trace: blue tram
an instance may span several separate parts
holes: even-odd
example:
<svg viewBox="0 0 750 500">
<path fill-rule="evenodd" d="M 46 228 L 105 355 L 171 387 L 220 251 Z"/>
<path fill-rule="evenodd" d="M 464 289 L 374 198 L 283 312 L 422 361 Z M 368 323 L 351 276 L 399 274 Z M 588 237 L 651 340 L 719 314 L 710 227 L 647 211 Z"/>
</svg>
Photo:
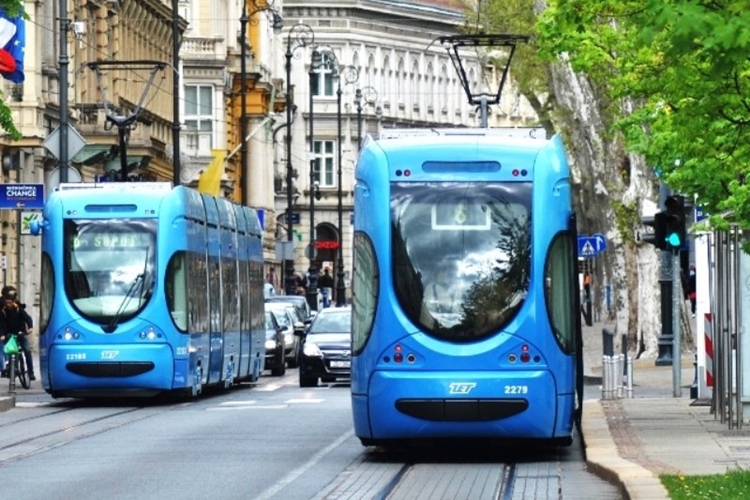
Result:
<svg viewBox="0 0 750 500">
<path fill-rule="evenodd" d="M 229 386 L 241 380 L 257 380 L 264 367 L 265 341 L 262 287 L 262 232 L 256 211 L 183 187 L 173 187 L 168 183 L 65 184 L 49 196 L 44 208 L 43 221 L 33 230 L 42 230 L 41 291 L 39 332 L 42 385 L 53 397 L 149 396 L 167 392 L 198 395 L 205 386 Z"/>
<path fill-rule="evenodd" d="M 388 444 L 397 441 L 441 438 L 524 439 L 569 444 L 581 408 L 582 387 L 581 332 L 577 279 L 577 232 L 572 204 L 570 174 L 560 137 L 533 139 L 531 129 L 470 129 L 416 130 L 385 130 L 379 139 L 368 138 L 357 161 L 355 190 L 351 393 L 355 433 L 364 445 Z"/>
</svg>

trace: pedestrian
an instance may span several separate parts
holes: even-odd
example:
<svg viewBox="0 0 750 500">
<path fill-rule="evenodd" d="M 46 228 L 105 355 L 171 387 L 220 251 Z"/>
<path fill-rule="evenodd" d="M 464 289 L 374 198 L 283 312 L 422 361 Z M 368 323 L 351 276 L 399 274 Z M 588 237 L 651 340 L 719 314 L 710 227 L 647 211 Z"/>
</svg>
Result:
<svg viewBox="0 0 750 500">
<path fill-rule="evenodd" d="M 334 281 L 329 268 L 325 266 L 323 275 L 319 278 L 319 287 L 321 288 L 323 301 L 323 308 L 326 308 L 330 306 Z"/>
<path fill-rule="evenodd" d="M 0 336 L 7 338 L 8 334 L 14 332 L 19 334 L 18 338 L 19 346 L 23 352 L 25 357 L 29 379 L 32 381 L 36 380 L 34 372 L 33 357 L 29 340 L 29 336 L 33 330 L 33 320 L 26 310 L 26 306 L 17 300 L 17 292 L 14 286 L 5 286 L 2 290 L 0 317 Z"/>
</svg>

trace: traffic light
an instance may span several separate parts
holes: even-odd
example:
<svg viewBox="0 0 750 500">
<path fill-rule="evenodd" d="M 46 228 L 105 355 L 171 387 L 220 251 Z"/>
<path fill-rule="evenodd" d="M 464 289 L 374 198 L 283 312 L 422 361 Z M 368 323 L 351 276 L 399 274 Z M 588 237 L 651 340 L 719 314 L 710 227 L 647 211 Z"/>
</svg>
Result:
<svg viewBox="0 0 750 500">
<path fill-rule="evenodd" d="M 653 228 L 653 232 L 649 233 L 641 233 L 641 241 L 654 245 L 658 249 L 664 250 L 667 249 L 666 234 L 666 224 L 667 214 L 664 212 L 659 212 L 651 216 L 643 216 L 641 220 L 642 224 Z"/>
<path fill-rule="evenodd" d="M 685 208 L 684 197 L 679 195 L 668 196 L 665 202 L 666 210 L 666 224 L 664 237 L 667 245 L 667 249 L 679 250 L 685 242 L 687 237 L 685 215 L 684 210 Z"/>
</svg>

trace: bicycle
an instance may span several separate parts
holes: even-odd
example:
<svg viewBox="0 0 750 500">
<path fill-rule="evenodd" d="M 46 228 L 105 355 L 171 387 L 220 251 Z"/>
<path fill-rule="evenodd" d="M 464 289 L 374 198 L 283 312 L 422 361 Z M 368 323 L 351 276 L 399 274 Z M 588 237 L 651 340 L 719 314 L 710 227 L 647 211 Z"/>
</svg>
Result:
<svg viewBox="0 0 750 500">
<path fill-rule="evenodd" d="M 15 392 L 15 379 L 18 378 L 21 384 L 24 389 L 29 389 L 31 385 L 31 381 L 26 371 L 26 365 L 24 353 L 20 347 L 20 342 L 17 340 L 21 333 L 9 333 L 5 341 L 6 343 L 15 337 L 15 342 L 18 347 L 17 352 L 13 353 L 6 353 L 6 356 L 9 358 L 7 366 L 9 381 L 9 392 Z"/>
</svg>

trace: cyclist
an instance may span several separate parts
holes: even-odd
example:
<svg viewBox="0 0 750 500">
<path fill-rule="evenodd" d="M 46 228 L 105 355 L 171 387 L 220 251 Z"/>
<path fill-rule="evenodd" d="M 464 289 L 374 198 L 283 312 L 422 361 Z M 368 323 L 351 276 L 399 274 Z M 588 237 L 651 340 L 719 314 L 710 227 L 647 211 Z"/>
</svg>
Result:
<svg viewBox="0 0 750 500">
<path fill-rule="evenodd" d="M 18 336 L 19 346 L 24 353 L 29 377 L 31 381 L 36 380 L 34 373 L 33 358 L 28 338 L 33 322 L 29 314 L 25 311 L 25 307 L 16 300 L 16 291 L 14 287 L 3 287 L 2 308 L 0 311 L 0 336 L 5 337 L 12 332 L 18 332 L 22 334 Z"/>
</svg>

